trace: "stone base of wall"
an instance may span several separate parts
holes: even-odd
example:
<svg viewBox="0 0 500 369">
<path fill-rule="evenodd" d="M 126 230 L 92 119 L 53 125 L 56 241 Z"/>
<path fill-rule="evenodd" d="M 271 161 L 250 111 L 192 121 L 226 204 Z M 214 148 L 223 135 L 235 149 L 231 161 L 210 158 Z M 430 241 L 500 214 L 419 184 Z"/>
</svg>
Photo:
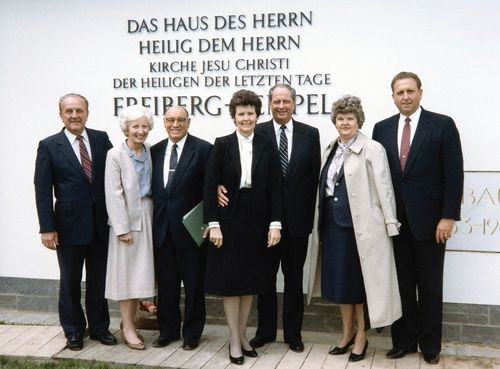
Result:
<svg viewBox="0 0 500 369">
<path fill-rule="evenodd" d="M 443 311 L 443 340 L 464 343 L 500 344 L 500 306 L 486 305 L 445 303 Z M 57 312 L 58 304 L 59 280 L 0 277 L 0 308 L 7 309 L 50 312 Z M 321 299 L 313 299 L 311 304 L 305 306 L 303 330 L 308 331 L 331 332 L 341 332 L 341 319 L 338 307 Z M 221 297 L 207 296 L 206 300 L 207 314 L 207 323 L 226 325 Z M 118 303 L 110 302 L 109 306 L 111 315 L 119 316 Z M 255 302 L 249 322 L 249 326 L 256 326 L 257 322 Z M 385 329 L 381 334 L 389 336 L 389 329 Z M 281 311 L 278 315 L 279 324 L 281 329 Z M 82 297 L 86 286 L 82 283 Z M 281 295 L 279 295 L 279 306 L 281 306 Z"/>
</svg>

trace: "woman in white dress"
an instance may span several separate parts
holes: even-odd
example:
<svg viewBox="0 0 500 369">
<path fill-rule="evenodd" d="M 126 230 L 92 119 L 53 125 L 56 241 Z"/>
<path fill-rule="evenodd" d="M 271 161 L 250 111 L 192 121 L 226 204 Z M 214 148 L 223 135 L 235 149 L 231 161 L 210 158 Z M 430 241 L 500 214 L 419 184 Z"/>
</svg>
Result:
<svg viewBox="0 0 500 369">
<path fill-rule="evenodd" d="M 154 123 L 152 113 L 143 106 L 135 105 L 125 108 L 120 116 L 120 127 L 127 138 L 122 144 L 108 151 L 105 172 L 105 183 L 106 203 L 110 228 L 106 283 L 106 298 L 118 301 L 122 320 L 121 326 L 121 337 L 130 348 L 141 350 L 145 349 L 142 337 L 137 334 L 134 320 L 139 298 L 147 298 L 155 295 L 152 235 L 152 227 L 151 172 L 152 168 L 149 145 L 144 143 Z"/>
</svg>

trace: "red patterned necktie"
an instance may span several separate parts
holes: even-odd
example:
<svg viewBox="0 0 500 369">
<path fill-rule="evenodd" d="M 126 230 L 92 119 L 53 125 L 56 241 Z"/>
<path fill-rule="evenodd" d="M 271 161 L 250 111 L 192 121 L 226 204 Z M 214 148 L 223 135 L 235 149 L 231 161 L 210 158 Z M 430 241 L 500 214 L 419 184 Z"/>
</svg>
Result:
<svg viewBox="0 0 500 369">
<path fill-rule="evenodd" d="M 79 145 L 81 164 L 85 173 L 86 177 L 88 178 L 89 182 L 92 182 L 92 163 L 90 159 L 89 154 L 88 152 L 82 136 L 81 135 L 76 137 L 79 142 Z"/>
<path fill-rule="evenodd" d="M 411 128 L 410 123 L 411 119 L 408 117 L 406 117 L 402 135 L 400 150 L 400 159 L 401 169 L 404 170 L 408 156 L 410 148 L 410 140 Z"/>
</svg>

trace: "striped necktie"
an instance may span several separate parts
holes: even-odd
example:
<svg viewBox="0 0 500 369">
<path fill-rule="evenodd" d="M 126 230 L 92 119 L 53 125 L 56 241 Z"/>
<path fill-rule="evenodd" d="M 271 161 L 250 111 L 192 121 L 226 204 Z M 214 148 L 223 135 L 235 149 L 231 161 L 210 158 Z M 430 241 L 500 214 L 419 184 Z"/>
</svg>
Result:
<svg viewBox="0 0 500 369">
<path fill-rule="evenodd" d="M 82 166 L 85 174 L 90 183 L 91 181 L 92 183 L 92 163 L 84 141 L 83 136 L 80 135 L 76 137 L 79 142 L 79 147 L 81 163 Z"/>
<path fill-rule="evenodd" d="M 173 179 L 178 162 L 178 160 L 177 143 L 172 146 L 169 164 L 169 170 L 167 184 L 167 188 L 171 183 Z"/>
<path fill-rule="evenodd" d="M 279 151 L 281 167 L 283 176 L 286 176 L 288 165 L 288 139 L 286 135 L 286 125 L 283 125 L 279 128 L 281 129 L 279 145 Z"/>
</svg>

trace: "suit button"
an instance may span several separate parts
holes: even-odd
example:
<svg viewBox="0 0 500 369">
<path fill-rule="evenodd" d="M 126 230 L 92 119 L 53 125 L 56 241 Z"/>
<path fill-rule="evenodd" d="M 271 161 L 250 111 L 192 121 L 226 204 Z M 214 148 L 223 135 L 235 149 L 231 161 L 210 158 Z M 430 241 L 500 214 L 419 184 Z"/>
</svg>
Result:
<svg viewBox="0 0 500 369">
<path fill-rule="evenodd" d="M 336 182 L 335 186 L 339 186 L 339 184 L 340 183 Z"/>
<path fill-rule="evenodd" d="M 333 200 L 335 201 L 338 201 L 338 198 L 336 197 L 335 196 Z"/>
</svg>

